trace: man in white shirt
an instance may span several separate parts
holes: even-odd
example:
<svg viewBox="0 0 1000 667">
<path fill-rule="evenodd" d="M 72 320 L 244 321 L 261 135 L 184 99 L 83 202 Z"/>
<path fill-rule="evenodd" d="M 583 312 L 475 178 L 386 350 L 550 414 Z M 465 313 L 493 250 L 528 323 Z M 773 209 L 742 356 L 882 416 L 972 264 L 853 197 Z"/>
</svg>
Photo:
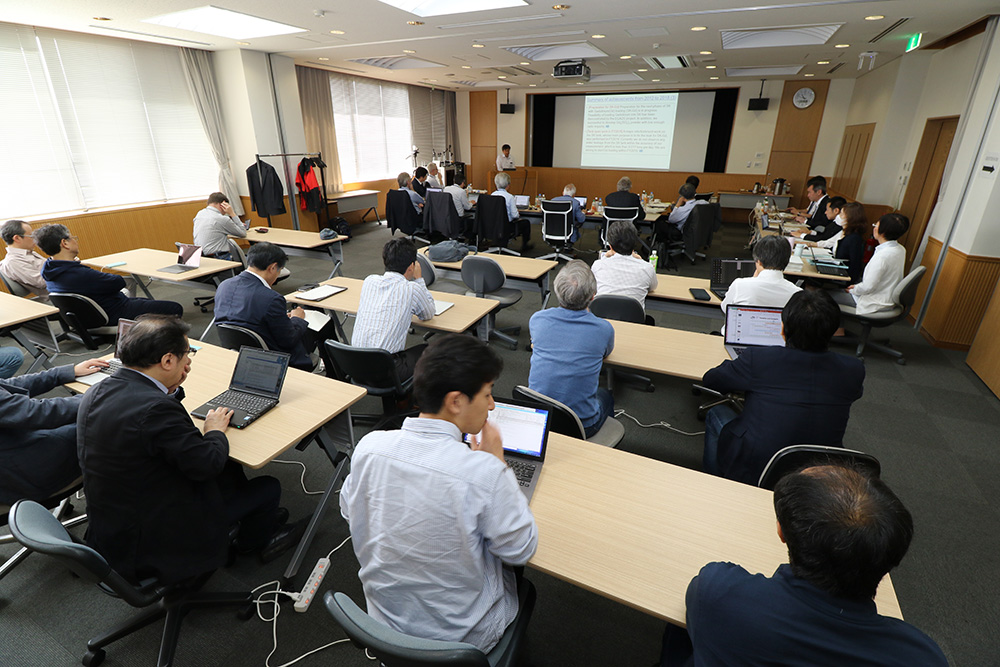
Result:
<svg viewBox="0 0 1000 667">
<path fill-rule="evenodd" d="M 878 242 L 873 255 L 864 270 L 862 281 L 847 288 L 842 292 L 838 290 L 831 293 L 843 312 L 851 312 L 858 315 L 865 315 L 895 308 L 897 304 L 892 300 L 892 294 L 898 284 L 904 278 L 906 250 L 896 240 L 905 233 L 909 226 L 909 219 L 905 216 L 894 212 L 882 216 L 874 225 L 873 236 Z"/>
<path fill-rule="evenodd" d="M 469 199 L 466 189 L 467 179 L 463 176 L 456 179 L 454 183 L 445 187 L 443 191 L 450 194 L 452 196 L 457 213 L 460 218 L 464 217 L 472 210 L 473 206 Z"/>
<path fill-rule="evenodd" d="M 679 197 L 668 216 L 659 216 L 655 223 L 655 233 L 660 240 L 673 241 L 680 241 L 683 237 L 683 229 L 691 213 L 696 206 L 710 203 L 703 200 L 695 199 L 696 188 L 693 184 L 686 182 L 679 190 Z"/>
<path fill-rule="evenodd" d="M 530 242 L 531 225 L 529 221 L 521 218 L 516 205 L 515 196 L 506 191 L 510 184 L 510 176 L 503 171 L 495 175 L 494 181 L 497 188 L 491 195 L 505 198 L 508 217 L 511 226 L 501 241 L 501 245 L 505 246 L 509 239 L 517 233 L 522 239 L 522 244 L 520 248 L 521 253 L 529 251 L 534 247 Z"/>
<path fill-rule="evenodd" d="M 404 350 L 412 315 L 416 315 L 420 320 L 427 320 L 434 316 L 435 308 L 433 299 L 421 275 L 420 265 L 417 261 L 415 244 L 407 238 L 394 238 L 384 245 L 382 255 L 386 272 L 381 275 L 370 275 L 364 281 L 361 291 L 359 305 L 350 345 L 356 347 L 382 349 L 394 354 L 400 379 L 405 380 L 412 376 L 416 363 L 426 347 L 423 343 Z"/>
<path fill-rule="evenodd" d="M 440 175 L 438 167 L 436 163 L 432 162 L 427 165 L 427 178 L 425 184 L 426 187 L 431 188 L 442 189 L 442 183 L 444 179 Z"/>
<path fill-rule="evenodd" d="M 231 206 L 227 196 L 219 191 L 211 194 L 208 198 L 206 207 L 197 213 L 193 221 L 193 234 L 194 244 L 202 247 L 203 256 L 226 260 L 232 259 L 228 244 L 228 237 L 246 238 L 247 232 L 247 226 L 239 220 Z"/>
<path fill-rule="evenodd" d="M 47 296 L 46 281 L 40 275 L 46 259 L 34 251 L 35 245 L 31 226 L 26 222 L 19 220 L 8 220 L 0 229 L 0 237 L 7 246 L 6 255 L 0 265 L 0 270 L 7 279 L 17 283 L 39 296 Z"/>
<path fill-rule="evenodd" d="M 634 225 L 630 221 L 618 220 L 610 224 L 607 239 L 610 246 L 602 258 L 595 261 L 591 268 L 597 282 L 597 295 L 622 295 L 634 298 L 644 307 L 646 295 L 657 287 L 658 281 L 656 273 L 651 264 L 640 257 L 635 251 L 640 239 Z"/>
<path fill-rule="evenodd" d="M 725 313 L 729 305 L 751 305 L 783 308 L 791 296 L 802 289 L 784 278 L 783 272 L 787 265 L 791 256 L 790 243 L 783 237 L 774 235 L 762 237 L 753 247 L 753 257 L 756 263 L 756 270 L 753 277 L 735 279 L 729 287 L 720 307 Z"/>
<path fill-rule="evenodd" d="M 369 615 L 390 627 L 416 637 L 469 643 L 486 652 L 494 647 L 519 610 L 516 575 L 507 565 L 524 565 L 536 551 L 538 535 L 533 515 L 511 469 L 505 464 L 500 432 L 486 421 L 493 406 L 492 387 L 504 364 L 492 349 L 473 337 L 454 334 L 436 337 L 416 366 L 413 391 L 422 410 L 418 418 L 407 418 L 400 431 L 372 431 L 359 442 L 352 457 L 351 470 L 340 493 L 340 510 L 349 524 Z M 463 441 L 463 433 L 474 434 L 468 446 Z"/>
<path fill-rule="evenodd" d="M 496 165 L 497 171 L 501 171 L 511 169 L 515 169 L 515 164 L 513 158 L 510 157 L 511 146 L 505 143 L 502 147 L 502 151 L 496 160 Z"/>
</svg>

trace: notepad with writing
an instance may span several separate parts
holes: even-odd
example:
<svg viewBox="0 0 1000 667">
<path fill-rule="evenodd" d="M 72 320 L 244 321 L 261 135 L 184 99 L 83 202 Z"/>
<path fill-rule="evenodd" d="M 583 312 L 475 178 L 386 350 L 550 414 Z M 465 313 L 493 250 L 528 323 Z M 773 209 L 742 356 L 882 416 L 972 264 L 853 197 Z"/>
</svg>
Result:
<svg viewBox="0 0 1000 667">
<path fill-rule="evenodd" d="M 296 297 L 303 300 L 312 301 L 320 301 L 333 295 L 346 290 L 348 288 L 331 285 L 320 285 L 320 286 L 310 290 L 298 293 Z"/>
</svg>

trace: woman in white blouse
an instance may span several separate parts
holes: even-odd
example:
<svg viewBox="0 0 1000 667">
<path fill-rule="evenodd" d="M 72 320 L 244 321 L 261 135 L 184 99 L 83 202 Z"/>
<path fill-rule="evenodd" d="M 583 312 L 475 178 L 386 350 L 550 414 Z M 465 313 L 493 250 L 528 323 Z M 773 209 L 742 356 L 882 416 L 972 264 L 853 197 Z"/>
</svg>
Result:
<svg viewBox="0 0 1000 667">
<path fill-rule="evenodd" d="M 905 249 L 896 241 L 909 228 L 909 219 L 905 216 L 894 212 L 882 216 L 873 228 L 873 236 L 879 242 L 872 257 L 864 270 L 862 281 L 849 287 L 843 292 L 834 292 L 834 298 L 838 303 L 853 309 L 856 314 L 863 315 L 896 308 L 891 294 L 904 275 Z"/>
</svg>

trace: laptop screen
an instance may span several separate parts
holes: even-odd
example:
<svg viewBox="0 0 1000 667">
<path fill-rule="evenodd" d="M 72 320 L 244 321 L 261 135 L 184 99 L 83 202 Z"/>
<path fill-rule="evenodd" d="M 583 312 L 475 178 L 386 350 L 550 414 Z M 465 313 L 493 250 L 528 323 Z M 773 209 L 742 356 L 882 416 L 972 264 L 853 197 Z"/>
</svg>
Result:
<svg viewBox="0 0 1000 667">
<path fill-rule="evenodd" d="M 121 347 L 123 339 L 136 322 L 135 320 L 120 318 L 118 322 L 118 326 L 116 342 L 115 358 L 120 359 Z"/>
<path fill-rule="evenodd" d="M 751 259 L 733 259 L 713 258 L 713 263 L 711 281 L 711 288 L 728 288 L 736 278 L 753 276 L 756 269 L 755 261 Z"/>
<path fill-rule="evenodd" d="M 587 198 L 588 197 L 582 196 L 575 196 L 574 198 L 576 199 L 579 204 L 581 208 L 586 208 Z"/>
<path fill-rule="evenodd" d="M 524 455 L 542 459 L 550 425 L 550 417 L 549 410 L 538 404 L 514 404 L 510 398 L 503 401 L 495 400 L 495 408 L 489 412 L 488 421 L 500 430 L 505 452 Z M 470 441 L 469 435 L 464 435 L 465 443 Z"/>
<path fill-rule="evenodd" d="M 431 192 L 442 192 L 443 190 L 439 188 L 428 187 L 427 189 L 426 187 L 426 192 L 430 193 Z"/>
<path fill-rule="evenodd" d="M 786 346 L 782 335 L 781 308 L 753 306 L 728 305 L 726 313 L 725 344 L 729 345 L 756 346 Z"/>
<path fill-rule="evenodd" d="M 529 206 L 529 195 L 515 195 L 515 205 L 518 207 L 525 207 Z"/>
<path fill-rule="evenodd" d="M 288 366 L 290 355 L 286 353 L 261 350 L 244 346 L 240 351 L 230 385 L 231 389 L 269 396 L 275 398 L 279 397 Z"/>
<path fill-rule="evenodd" d="M 200 266 L 200 261 L 202 253 L 201 246 L 186 244 L 178 244 L 178 256 L 177 263 L 196 268 Z"/>
</svg>

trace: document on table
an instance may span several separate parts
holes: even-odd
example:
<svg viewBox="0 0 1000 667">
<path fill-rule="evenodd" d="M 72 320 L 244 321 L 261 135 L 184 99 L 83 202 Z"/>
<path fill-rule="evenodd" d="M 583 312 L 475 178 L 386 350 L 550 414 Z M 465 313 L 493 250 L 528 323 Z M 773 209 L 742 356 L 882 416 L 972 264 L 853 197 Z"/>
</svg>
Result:
<svg viewBox="0 0 1000 667">
<path fill-rule="evenodd" d="M 454 306 L 455 303 L 436 300 L 434 300 L 435 310 L 435 316 L 439 316 L 445 312 L 449 309 Z"/>
<path fill-rule="evenodd" d="M 307 291 L 299 292 L 296 296 L 301 299 L 309 301 L 320 301 L 333 295 L 346 290 L 348 288 L 331 285 L 322 285 Z"/>
</svg>

